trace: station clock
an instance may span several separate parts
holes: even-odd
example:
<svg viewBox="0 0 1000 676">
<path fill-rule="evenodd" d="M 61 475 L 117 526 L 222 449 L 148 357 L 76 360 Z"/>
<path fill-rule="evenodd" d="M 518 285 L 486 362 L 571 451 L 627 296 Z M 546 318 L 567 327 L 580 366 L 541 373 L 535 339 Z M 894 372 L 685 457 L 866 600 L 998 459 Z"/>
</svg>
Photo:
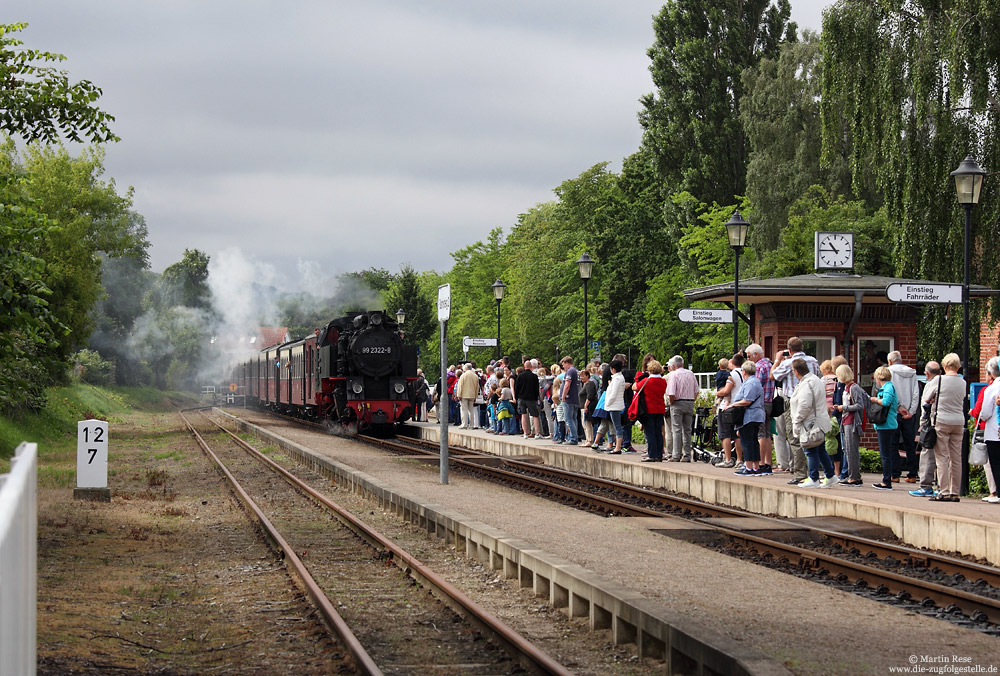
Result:
<svg viewBox="0 0 1000 676">
<path fill-rule="evenodd" d="M 854 260 L 854 232 L 825 232 L 821 231 L 815 233 L 815 270 L 849 270 L 853 268 Z"/>
</svg>

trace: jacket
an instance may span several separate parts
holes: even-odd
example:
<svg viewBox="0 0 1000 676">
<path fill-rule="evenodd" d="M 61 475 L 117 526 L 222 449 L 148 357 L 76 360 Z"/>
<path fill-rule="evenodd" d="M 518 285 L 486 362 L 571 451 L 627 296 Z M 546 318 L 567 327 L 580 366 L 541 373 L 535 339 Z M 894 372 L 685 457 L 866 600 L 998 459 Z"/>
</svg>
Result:
<svg viewBox="0 0 1000 676">
<path fill-rule="evenodd" d="M 919 413 L 920 395 L 916 370 L 903 364 L 893 364 L 888 367 L 892 375 L 891 381 L 896 391 L 897 405 L 905 408 L 911 416 Z"/>
<path fill-rule="evenodd" d="M 819 428 L 825 433 L 831 429 L 829 414 L 827 415 L 825 386 L 817 375 L 810 373 L 800 379 L 793 392 L 790 403 L 790 412 L 794 434 L 798 437 L 808 421 L 814 420 Z"/>
</svg>

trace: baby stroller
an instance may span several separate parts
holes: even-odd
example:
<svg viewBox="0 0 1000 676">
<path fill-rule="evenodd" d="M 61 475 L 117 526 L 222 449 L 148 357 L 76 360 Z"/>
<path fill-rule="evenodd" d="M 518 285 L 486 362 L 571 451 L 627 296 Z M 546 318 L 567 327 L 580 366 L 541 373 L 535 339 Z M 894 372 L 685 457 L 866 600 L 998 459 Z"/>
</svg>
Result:
<svg viewBox="0 0 1000 676">
<path fill-rule="evenodd" d="M 693 460 L 715 464 L 723 459 L 724 455 L 719 447 L 717 435 L 715 431 L 715 420 L 710 407 L 696 407 L 692 433 L 692 444 Z"/>
</svg>

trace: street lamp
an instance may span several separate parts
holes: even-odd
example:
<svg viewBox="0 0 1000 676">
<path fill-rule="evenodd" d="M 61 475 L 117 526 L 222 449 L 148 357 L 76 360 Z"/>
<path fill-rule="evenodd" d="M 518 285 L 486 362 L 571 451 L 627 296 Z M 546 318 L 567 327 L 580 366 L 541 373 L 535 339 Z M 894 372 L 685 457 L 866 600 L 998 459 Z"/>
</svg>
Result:
<svg viewBox="0 0 1000 676">
<path fill-rule="evenodd" d="M 589 363 L 589 347 L 588 324 L 587 297 L 587 284 L 592 275 L 594 260 L 585 252 L 576 262 L 578 266 L 580 278 L 583 280 L 584 288 L 584 336 L 585 340 L 584 367 Z"/>
<path fill-rule="evenodd" d="M 404 309 L 401 308 L 396 311 L 396 315 L 397 323 L 401 325 L 405 322 L 406 314 Z"/>
<path fill-rule="evenodd" d="M 964 274 L 962 294 L 963 304 L 963 357 L 965 378 L 967 382 L 971 382 L 969 347 L 969 309 L 971 226 L 971 212 L 973 208 L 979 201 L 983 179 L 986 173 L 969 154 L 951 174 L 955 179 L 958 202 L 965 210 L 964 255 Z"/>
<path fill-rule="evenodd" d="M 492 287 L 497 305 L 497 334 L 496 357 L 498 361 L 501 359 L 500 331 L 500 305 L 505 293 L 506 285 L 499 279 L 497 279 L 492 286 Z"/>
<path fill-rule="evenodd" d="M 746 242 L 746 238 L 750 225 L 741 215 L 739 211 L 735 210 L 732 216 L 726 224 L 730 246 L 733 248 L 735 256 L 735 274 L 733 316 L 734 344 L 733 353 L 735 354 L 739 347 L 739 319 L 738 315 L 739 289 L 739 259 Z"/>
</svg>

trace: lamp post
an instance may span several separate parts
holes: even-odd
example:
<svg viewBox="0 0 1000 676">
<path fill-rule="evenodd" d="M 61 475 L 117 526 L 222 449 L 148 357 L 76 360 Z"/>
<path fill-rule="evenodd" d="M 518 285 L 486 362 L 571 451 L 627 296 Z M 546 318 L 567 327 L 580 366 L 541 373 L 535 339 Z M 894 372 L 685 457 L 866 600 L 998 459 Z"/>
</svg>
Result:
<svg viewBox="0 0 1000 676">
<path fill-rule="evenodd" d="M 962 293 L 963 307 L 963 358 L 965 378 L 967 383 L 971 382 L 970 368 L 969 327 L 970 258 L 971 240 L 971 212 L 973 208 L 979 201 L 983 179 L 986 173 L 969 154 L 951 174 L 955 179 L 958 202 L 965 209 L 964 252 L 964 272 Z"/>
<path fill-rule="evenodd" d="M 401 308 L 396 311 L 396 315 L 397 323 L 401 325 L 405 322 L 406 314 L 404 309 Z"/>
<path fill-rule="evenodd" d="M 500 305 L 505 293 L 506 285 L 499 279 L 497 279 L 492 286 L 492 287 L 497 305 L 497 335 L 496 358 L 499 362 L 501 358 L 500 331 Z"/>
<path fill-rule="evenodd" d="M 585 348 L 583 364 L 585 368 L 589 362 L 589 338 L 588 333 L 587 288 L 587 284 L 592 275 L 594 260 L 585 252 L 576 262 L 578 266 L 580 278 L 583 280 L 584 290 L 584 330 Z"/>
<path fill-rule="evenodd" d="M 746 238 L 750 225 L 741 215 L 736 209 L 726 225 L 730 246 L 734 249 L 735 261 L 733 320 L 734 342 L 734 355 L 739 348 L 739 319 L 738 314 L 739 292 L 739 261 L 741 253 L 746 243 Z"/>
</svg>

